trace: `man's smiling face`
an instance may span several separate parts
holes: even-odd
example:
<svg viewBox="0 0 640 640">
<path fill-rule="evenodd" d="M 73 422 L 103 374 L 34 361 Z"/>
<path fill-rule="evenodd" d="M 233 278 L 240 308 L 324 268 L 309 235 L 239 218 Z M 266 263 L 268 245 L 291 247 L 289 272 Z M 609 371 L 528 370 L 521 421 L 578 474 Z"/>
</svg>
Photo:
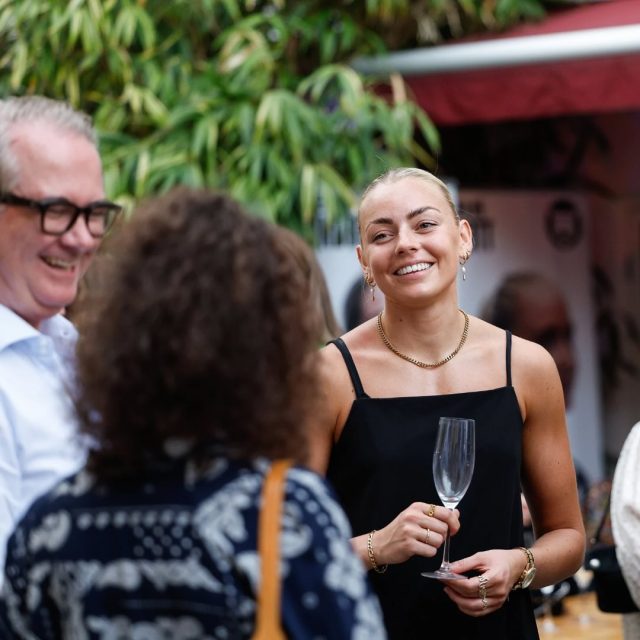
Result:
<svg viewBox="0 0 640 640">
<path fill-rule="evenodd" d="M 84 218 L 80 216 L 72 228 L 61 236 L 46 235 L 41 230 L 40 214 L 38 210 L 12 205 L 0 205 L 0 302 L 37 328 L 42 321 L 56 314 L 75 299 L 79 281 L 86 271 L 101 242 L 89 234 Z M 18 180 L 11 190 L 15 195 L 34 200 L 52 197 L 63 197 L 81 206 L 104 198 L 101 164 L 96 147 L 82 135 L 40 121 L 14 124 L 11 130 L 11 149 L 17 162 Z"/>
</svg>

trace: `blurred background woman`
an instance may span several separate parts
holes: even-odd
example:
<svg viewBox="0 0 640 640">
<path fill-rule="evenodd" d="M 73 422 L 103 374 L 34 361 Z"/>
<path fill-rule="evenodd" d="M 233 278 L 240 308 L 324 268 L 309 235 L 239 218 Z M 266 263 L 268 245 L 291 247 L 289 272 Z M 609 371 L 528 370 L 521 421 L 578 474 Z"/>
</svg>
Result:
<svg viewBox="0 0 640 640">
<path fill-rule="evenodd" d="M 111 265 L 79 346 L 79 392 L 77 407 L 83 431 L 93 444 L 88 466 L 36 502 L 10 539 L 0 634 L 3 638 L 169 638 L 177 640 L 250 637 L 253 632 L 260 572 L 255 543 L 263 477 L 273 458 L 291 458 L 302 464 L 306 459 L 305 420 L 314 409 L 317 392 L 317 320 L 307 279 L 276 227 L 247 215 L 227 196 L 180 189 L 143 206 L 113 245 Z M 348 522 L 322 479 L 299 465 L 288 472 L 281 527 L 282 624 L 289 638 L 384 638 L 378 604 L 368 587 L 363 566 L 350 547 Z"/>
<path fill-rule="evenodd" d="M 295 260 L 298 268 L 307 280 L 313 313 L 311 317 L 315 319 L 318 346 L 323 346 L 329 341 L 338 337 L 342 331 L 335 316 L 326 280 L 324 274 L 314 251 L 300 235 L 284 227 L 277 228 L 283 245 L 288 249 Z"/>
<path fill-rule="evenodd" d="M 349 331 L 378 314 L 384 307 L 384 295 L 373 287 L 366 286 L 366 282 L 359 276 L 352 284 L 349 289 L 344 304 L 344 313 L 346 330 Z"/>
</svg>

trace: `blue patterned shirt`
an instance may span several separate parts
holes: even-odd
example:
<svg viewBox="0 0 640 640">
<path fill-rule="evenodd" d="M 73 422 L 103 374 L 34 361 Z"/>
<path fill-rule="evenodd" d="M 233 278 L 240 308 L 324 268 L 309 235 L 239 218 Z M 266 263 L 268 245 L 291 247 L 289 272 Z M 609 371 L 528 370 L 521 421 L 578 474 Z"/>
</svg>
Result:
<svg viewBox="0 0 640 640">
<path fill-rule="evenodd" d="M 118 490 L 100 485 L 84 470 L 63 482 L 33 505 L 9 541 L 3 598 L 0 607 L 0 637 L 44 640 L 63 639 L 225 640 L 250 638 L 254 629 L 256 594 L 260 571 L 256 547 L 260 496 L 267 462 L 238 463 L 219 458 L 199 472 L 190 462 L 177 464 L 145 484 Z M 350 546 L 350 526 L 325 480 L 308 470 L 294 466 L 287 475 L 280 536 L 283 628 L 291 639 L 369 640 L 386 638 L 378 602 L 371 592 L 362 563 Z"/>
</svg>

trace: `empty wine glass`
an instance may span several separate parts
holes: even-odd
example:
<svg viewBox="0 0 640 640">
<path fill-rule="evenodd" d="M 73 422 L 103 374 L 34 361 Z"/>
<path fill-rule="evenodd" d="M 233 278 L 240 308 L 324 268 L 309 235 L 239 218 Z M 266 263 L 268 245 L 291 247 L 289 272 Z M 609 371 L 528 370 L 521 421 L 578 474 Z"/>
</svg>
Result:
<svg viewBox="0 0 640 640">
<path fill-rule="evenodd" d="M 464 496 L 470 484 L 473 473 L 475 461 L 475 421 L 472 419 L 441 417 L 439 421 L 439 426 L 432 464 L 435 487 L 444 506 L 451 510 L 455 508 Z M 464 579 L 465 576 L 451 572 L 449 558 L 450 535 L 447 530 L 443 551 L 443 559 L 440 568 L 433 572 L 422 572 L 422 576 L 439 579 Z"/>
</svg>

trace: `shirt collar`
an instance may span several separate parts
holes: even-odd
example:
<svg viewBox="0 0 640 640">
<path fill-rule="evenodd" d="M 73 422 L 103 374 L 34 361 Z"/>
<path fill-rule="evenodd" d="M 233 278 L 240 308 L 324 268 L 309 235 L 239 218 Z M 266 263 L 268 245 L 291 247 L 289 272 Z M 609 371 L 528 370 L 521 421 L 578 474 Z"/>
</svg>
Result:
<svg viewBox="0 0 640 640">
<path fill-rule="evenodd" d="M 77 333 L 75 328 L 69 320 L 59 314 L 45 320 L 41 324 L 41 331 L 38 330 L 6 306 L 0 304 L 0 351 L 16 343 L 45 335 L 50 337 L 56 342 L 64 342 L 75 337 Z"/>
</svg>

